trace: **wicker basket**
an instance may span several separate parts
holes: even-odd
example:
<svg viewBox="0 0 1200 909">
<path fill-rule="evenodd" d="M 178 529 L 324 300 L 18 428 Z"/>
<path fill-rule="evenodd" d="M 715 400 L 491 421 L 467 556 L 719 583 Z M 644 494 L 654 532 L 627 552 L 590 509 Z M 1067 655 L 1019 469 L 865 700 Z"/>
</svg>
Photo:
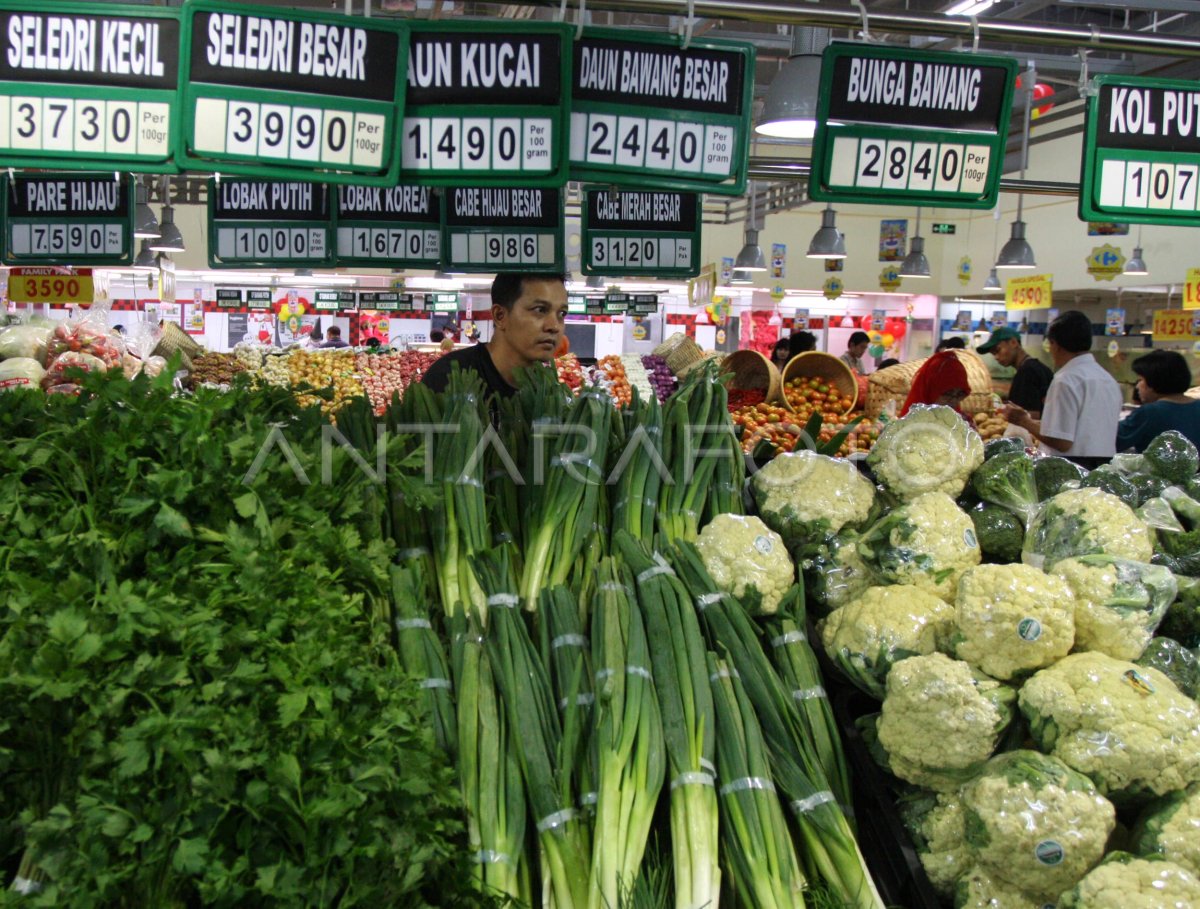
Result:
<svg viewBox="0 0 1200 909">
<path fill-rule="evenodd" d="M 695 341 L 684 332 L 679 332 L 669 337 L 652 351 L 653 355 L 662 357 L 673 374 L 680 377 L 688 367 L 704 358 L 704 352 Z"/>
<path fill-rule="evenodd" d="M 162 326 L 162 335 L 152 354 L 169 359 L 171 355 L 177 352 L 181 353 L 185 360 L 203 353 L 206 349 L 185 332 L 176 324 L 172 322 L 165 322 Z"/>
<path fill-rule="evenodd" d="M 868 382 L 868 393 L 865 409 L 868 419 L 874 419 L 894 400 L 897 412 L 907 397 L 915 374 L 927 362 L 928 358 L 922 358 L 893 366 L 870 375 Z M 973 413 L 992 409 L 992 384 L 990 374 L 982 359 L 973 351 L 955 350 L 955 354 L 963 364 L 967 373 L 970 393 L 960 406 L 963 413 Z"/>
<path fill-rule="evenodd" d="M 786 387 L 787 383 L 795 378 L 819 377 L 838 389 L 839 393 L 851 399 L 852 405 L 845 412 L 850 412 L 858 397 L 858 385 L 853 372 L 840 358 L 823 352 L 810 351 L 796 355 L 785 365 L 782 375 L 782 386 Z M 785 396 L 784 405 L 790 407 Z"/>
<path fill-rule="evenodd" d="M 732 374 L 728 387 L 743 390 L 756 389 L 764 391 L 766 401 L 770 403 L 783 402 L 782 379 L 779 369 L 766 357 L 757 351 L 747 349 L 736 351 L 725 357 L 721 365 L 722 371 Z"/>
<path fill-rule="evenodd" d="M 687 376 L 692 370 L 701 366 L 705 363 L 723 358 L 725 354 L 719 351 L 711 351 L 707 352 L 701 352 L 700 356 L 677 371 L 673 370 L 676 376 L 681 380 Z M 669 359 L 667 364 L 670 365 Z"/>
</svg>

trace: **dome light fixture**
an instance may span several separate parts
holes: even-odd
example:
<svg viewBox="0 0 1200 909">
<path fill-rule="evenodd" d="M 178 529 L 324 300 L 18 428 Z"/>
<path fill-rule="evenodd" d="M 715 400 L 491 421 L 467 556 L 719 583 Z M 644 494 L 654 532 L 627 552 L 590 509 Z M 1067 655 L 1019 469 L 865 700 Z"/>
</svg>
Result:
<svg viewBox="0 0 1200 909">
<path fill-rule="evenodd" d="M 845 259 L 847 255 L 846 251 L 844 234 L 836 228 L 836 213 L 830 204 L 828 204 L 822 213 L 822 225 L 813 236 L 806 254 L 806 258 L 817 259 Z"/>
</svg>

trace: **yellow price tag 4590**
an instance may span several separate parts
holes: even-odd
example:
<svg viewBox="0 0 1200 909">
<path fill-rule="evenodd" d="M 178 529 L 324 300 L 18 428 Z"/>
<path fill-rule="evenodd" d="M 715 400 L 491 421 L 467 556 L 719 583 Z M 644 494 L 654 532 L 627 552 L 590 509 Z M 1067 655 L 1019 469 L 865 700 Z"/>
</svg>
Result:
<svg viewBox="0 0 1200 909">
<path fill-rule="evenodd" d="M 13 269 L 9 277 L 9 299 L 15 303 L 40 303 L 63 304 L 68 303 L 89 304 L 93 303 L 95 290 L 92 273 L 70 274 L 41 273 L 36 269 Z"/>
<path fill-rule="evenodd" d="M 1052 275 L 1031 275 L 1011 278 L 1007 281 L 1005 291 L 1005 311 L 1046 309 L 1052 306 Z"/>
</svg>

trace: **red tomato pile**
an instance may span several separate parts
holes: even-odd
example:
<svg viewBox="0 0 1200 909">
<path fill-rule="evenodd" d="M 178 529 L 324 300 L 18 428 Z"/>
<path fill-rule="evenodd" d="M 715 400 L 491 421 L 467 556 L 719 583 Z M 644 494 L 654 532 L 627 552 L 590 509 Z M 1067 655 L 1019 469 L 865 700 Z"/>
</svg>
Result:
<svg viewBox="0 0 1200 909">
<path fill-rule="evenodd" d="M 763 403 L 765 399 L 765 392 L 761 389 L 750 389 L 728 388 L 728 406 L 731 412 L 735 412 L 740 409 Z"/>
<path fill-rule="evenodd" d="M 582 386 L 584 379 L 582 369 L 577 357 L 573 354 L 567 354 L 555 360 L 559 381 L 571 388 L 572 392 L 577 394 Z"/>
<path fill-rule="evenodd" d="M 813 412 L 821 412 L 826 423 L 830 424 L 840 422 L 842 416 L 850 411 L 853 405 L 853 399 L 841 393 L 836 387 L 820 377 L 797 377 L 788 381 L 784 387 L 785 397 L 793 409 L 799 422 L 804 423 Z"/>
<path fill-rule="evenodd" d="M 770 442 L 781 452 L 789 452 L 796 449 L 808 417 L 803 417 L 780 406 L 761 403 L 742 407 L 731 412 L 731 418 L 734 424 L 743 428 L 741 442 L 744 451 L 750 454 L 762 439 Z M 877 424 L 860 423 L 844 440 L 837 454 L 844 457 L 855 453 L 868 451 L 875 443 L 881 427 Z M 823 423 L 817 442 L 826 443 L 839 433 L 845 424 L 844 418 L 835 416 L 833 420 Z"/>
</svg>

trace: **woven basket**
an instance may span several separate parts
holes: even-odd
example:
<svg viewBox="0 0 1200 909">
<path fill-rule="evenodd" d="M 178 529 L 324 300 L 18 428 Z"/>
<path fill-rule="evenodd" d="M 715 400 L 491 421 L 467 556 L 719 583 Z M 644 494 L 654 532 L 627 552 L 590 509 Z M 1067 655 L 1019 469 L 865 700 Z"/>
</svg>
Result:
<svg viewBox="0 0 1200 909">
<path fill-rule="evenodd" d="M 695 341 L 684 332 L 680 332 L 667 339 L 653 350 L 653 354 L 663 358 L 671 372 L 677 376 L 681 376 L 688 367 L 704 358 L 704 352 Z"/>
<path fill-rule="evenodd" d="M 839 357 L 817 351 L 810 351 L 799 354 L 787 362 L 782 373 L 782 386 L 786 387 L 787 383 L 795 378 L 805 378 L 818 377 L 837 388 L 840 394 L 851 399 L 852 405 L 846 412 L 853 410 L 853 404 L 858 399 L 858 385 L 853 372 Z M 790 408 L 785 398 L 784 405 Z"/>
<path fill-rule="evenodd" d="M 165 322 L 162 326 L 162 335 L 152 354 L 168 358 L 177 351 L 183 354 L 185 359 L 204 353 L 205 348 L 185 332 L 176 324 L 172 322 Z"/>
<path fill-rule="evenodd" d="M 870 375 L 868 379 L 868 393 L 865 409 L 868 419 L 874 419 L 894 400 L 898 411 L 907 397 L 915 374 L 927 362 L 928 358 L 922 358 L 893 366 Z M 963 364 L 967 373 L 970 393 L 960 406 L 964 414 L 992 410 L 992 384 L 990 374 L 982 359 L 973 351 L 955 350 L 955 354 Z"/>
<path fill-rule="evenodd" d="M 721 365 L 722 371 L 731 374 L 729 388 L 747 390 L 756 389 L 764 391 L 766 401 L 770 403 L 783 402 L 782 379 L 779 369 L 768 359 L 757 351 L 747 349 L 736 351 L 725 357 Z"/>
<path fill-rule="evenodd" d="M 677 371 L 673 370 L 678 379 L 684 379 L 692 370 L 701 366 L 707 362 L 721 359 L 726 355 L 722 352 L 718 351 L 710 351 L 708 352 L 701 352 L 700 356 Z M 667 364 L 670 365 L 670 359 Z"/>
</svg>

